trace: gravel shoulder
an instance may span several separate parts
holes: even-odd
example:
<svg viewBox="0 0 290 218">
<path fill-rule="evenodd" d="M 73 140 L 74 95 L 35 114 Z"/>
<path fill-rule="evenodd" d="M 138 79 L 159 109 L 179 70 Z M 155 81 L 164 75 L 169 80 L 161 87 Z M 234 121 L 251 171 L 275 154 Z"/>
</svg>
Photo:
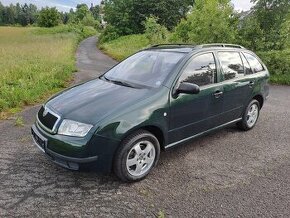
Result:
<svg viewBox="0 0 290 218">
<path fill-rule="evenodd" d="M 30 128 L 33 123 L 39 106 L 28 108 L 20 114 L 24 121 L 24 126 L 15 126 L 15 120 L 0 121 L 0 217 L 49 217 L 53 216 L 82 217 L 155 217 L 162 211 L 168 217 L 290 217 L 290 98 L 290 87 L 284 86 L 271 86 L 271 94 L 262 111 L 258 124 L 251 132 L 241 132 L 234 126 L 218 131 L 162 153 L 160 163 L 153 172 L 143 181 L 133 184 L 120 183 L 114 175 L 102 175 L 92 172 L 72 172 L 55 165 L 50 161 L 33 145 L 30 133 Z M 74 84 L 97 77 L 101 73 L 113 66 L 116 62 L 99 51 L 96 47 L 96 38 L 92 37 L 82 42 L 77 52 L 77 64 L 79 71 L 75 76 Z"/>
</svg>

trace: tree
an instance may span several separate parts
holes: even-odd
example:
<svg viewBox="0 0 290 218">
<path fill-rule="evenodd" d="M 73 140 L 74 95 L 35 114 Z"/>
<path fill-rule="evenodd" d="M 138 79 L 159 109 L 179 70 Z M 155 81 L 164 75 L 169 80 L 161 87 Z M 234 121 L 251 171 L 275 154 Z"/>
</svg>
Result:
<svg viewBox="0 0 290 218">
<path fill-rule="evenodd" d="M 4 18 L 3 20 L 5 24 L 13 25 L 16 24 L 16 9 L 14 5 L 12 4 L 9 5 L 9 6 L 4 9 L 3 18 Z"/>
<path fill-rule="evenodd" d="M 87 15 L 88 14 L 90 13 L 88 6 L 85 4 L 78 4 L 76 8 L 76 17 L 78 21 L 82 21 Z"/>
<path fill-rule="evenodd" d="M 254 15 L 255 14 L 250 14 L 244 18 L 240 21 L 240 25 L 238 33 L 238 39 L 240 43 L 241 44 L 246 47 L 255 51 L 260 50 L 263 48 L 264 34 L 257 19 Z"/>
<path fill-rule="evenodd" d="M 0 1 L 0 25 L 2 25 L 4 23 L 3 16 L 5 8 L 4 7 Z"/>
<path fill-rule="evenodd" d="M 178 41 L 182 42 L 199 44 L 206 43 L 210 43 L 225 42 L 229 43 L 234 42 L 236 37 L 238 20 L 234 13 L 233 8 L 230 3 L 230 0 L 209 0 L 205 1 L 201 0 L 196 0 L 195 5 L 189 15 L 178 24 L 173 34 L 172 41 Z"/>
<path fill-rule="evenodd" d="M 38 21 L 39 26 L 44 27 L 53 27 L 58 25 L 60 21 L 60 15 L 56 8 L 50 8 L 46 7 L 41 10 L 39 14 Z"/>
<path fill-rule="evenodd" d="M 193 0 L 161 0 L 157 1 L 153 0 L 106 0 L 104 9 L 105 13 L 105 20 L 112 26 L 117 27 L 119 35 L 126 35 L 136 33 L 143 33 L 145 29 L 143 24 L 147 17 L 153 16 L 158 17 L 158 23 L 159 23 L 169 29 L 173 29 L 178 22 L 185 16 L 189 9 L 189 6 L 193 4 Z"/>
<path fill-rule="evenodd" d="M 100 6 L 98 5 L 95 6 L 91 5 L 90 10 L 90 11 L 92 14 L 94 18 L 94 19 L 99 20 L 100 20 Z"/>
<path fill-rule="evenodd" d="M 264 38 L 263 45 L 264 43 L 264 49 L 268 50 L 277 49 L 283 49 L 283 40 L 281 36 L 281 32 L 282 26 L 286 19 L 290 11 L 290 0 L 253 0 L 251 1 L 256 4 L 253 8 L 254 12 L 254 16 L 255 16 L 259 24 L 260 28 L 263 32 Z"/>
</svg>

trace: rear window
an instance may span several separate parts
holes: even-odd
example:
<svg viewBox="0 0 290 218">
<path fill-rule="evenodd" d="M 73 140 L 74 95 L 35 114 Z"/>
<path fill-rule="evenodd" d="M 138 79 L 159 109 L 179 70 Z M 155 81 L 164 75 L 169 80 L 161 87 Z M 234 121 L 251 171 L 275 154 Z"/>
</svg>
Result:
<svg viewBox="0 0 290 218">
<path fill-rule="evenodd" d="M 245 56 L 254 72 L 255 73 L 257 73 L 263 71 L 264 69 L 263 65 L 257 60 L 257 58 L 250 54 L 246 53 L 244 53 Z"/>
</svg>

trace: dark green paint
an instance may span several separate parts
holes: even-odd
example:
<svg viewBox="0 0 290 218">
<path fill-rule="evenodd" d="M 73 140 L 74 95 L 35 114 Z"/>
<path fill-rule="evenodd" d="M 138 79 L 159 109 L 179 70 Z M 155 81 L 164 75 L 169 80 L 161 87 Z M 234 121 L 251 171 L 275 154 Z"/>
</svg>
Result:
<svg viewBox="0 0 290 218">
<path fill-rule="evenodd" d="M 99 157 L 95 165 L 106 171 L 110 170 L 114 155 L 122 139 L 139 128 L 157 129 L 163 134 L 158 136 L 163 143 L 162 147 L 166 148 L 193 137 L 225 125 L 242 117 L 242 112 L 253 97 L 260 96 L 265 100 L 269 92 L 268 80 L 269 74 L 265 66 L 265 71 L 224 82 L 220 68 L 220 64 L 217 58 L 216 52 L 222 50 L 243 52 L 243 49 L 229 48 L 187 48 L 175 49 L 176 51 L 188 53 L 168 77 L 162 86 L 158 88 L 144 89 L 138 89 L 122 86 L 98 79 L 73 87 L 50 99 L 46 105 L 64 119 L 69 119 L 94 125 L 94 127 L 85 138 L 80 138 L 48 134 L 36 124 L 37 128 L 44 137 L 48 139 L 47 149 L 64 156 L 74 158 Z M 200 93 L 194 95 L 184 94 L 174 95 L 178 85 L 178 79 L 186 63 L 196 55 L 206 52 L 214 52 L 217 66 L 216 84 L 200 87 Z M 224 93 L 217 99 L 213 94 L 219 91 Z M 250 88 L 249 81 L 254 81 L 255 85 Z"/>
</svg>

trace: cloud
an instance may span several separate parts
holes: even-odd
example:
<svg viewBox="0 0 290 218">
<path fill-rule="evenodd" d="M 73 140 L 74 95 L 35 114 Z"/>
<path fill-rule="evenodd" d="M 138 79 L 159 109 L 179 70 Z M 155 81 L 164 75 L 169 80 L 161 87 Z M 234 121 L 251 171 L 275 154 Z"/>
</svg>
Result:
<svg viewBox="0 0 290 218">
<path fill-rule="evenodd" d="M 234 5 L 236 10 L 242 11 L 246 11 L 250 9 L 253 5 L 251 2 L 251 0 L 232 0 L 232 2 Z"/>
</svg>

